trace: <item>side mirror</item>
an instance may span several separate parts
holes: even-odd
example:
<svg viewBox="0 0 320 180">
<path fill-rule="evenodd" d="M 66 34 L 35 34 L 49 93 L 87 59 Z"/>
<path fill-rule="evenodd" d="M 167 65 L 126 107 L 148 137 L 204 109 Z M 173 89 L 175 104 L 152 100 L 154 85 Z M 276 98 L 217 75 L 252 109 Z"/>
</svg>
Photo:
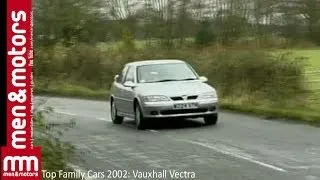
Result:
<svg viewBox="0 0 320 180">
<path fill-rule="evenodd" d="M 208 81 L 207 77 L 203 76 L 200 76 L 199 78 L 201 82 L 207 82 Z"/>
<path fill-rule="evenodd" d="M 114 77 L 114 81 L 117 81 L 119 77 L 119 75 L 115 75 Z"/>
<path fill-rule="evenodd" d="M 126 81 L 124 84 L 124 86 L 129 87 L 135 87 L 135 84 L 131 81 Z"/>
</svg>

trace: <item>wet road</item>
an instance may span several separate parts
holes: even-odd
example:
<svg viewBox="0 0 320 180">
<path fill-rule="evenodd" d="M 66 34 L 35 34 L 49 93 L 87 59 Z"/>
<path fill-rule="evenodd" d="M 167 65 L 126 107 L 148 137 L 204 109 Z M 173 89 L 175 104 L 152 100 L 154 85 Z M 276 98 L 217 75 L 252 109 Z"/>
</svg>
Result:
<svg viewBox="0 0 320 180">
<path fill-rule="evenodd" d="M 284 121 L 272 121 L 250 116 L 226 112 L 221 112 L 217 126 L 205 126 L 202 119 L 180 121 L 176 120 L 154 121 L 150 129 L 143 131 L 136 131 L 133 120 L 127 118 L 121 126 L 112 124 L 109 112 L 109 106 L 108 102 L 73 99 L 36 97 L 34 103 L 38 106 L 41 99 L 47 99 L 39 108 L 52 107 L 53 111 L 47 118 L 49 122 L 61 124 L 59 128 L 66 126 L 72 120 L 76 125 L 64 134 L 64 139 L 75 145 L 77 153 L 77 159 L 70 164 L 79 171 L 88 173 L 89 169 L 91 179 L 111 179 L 112 175 L 116 179 L 185 179 L 220 180 L 320 180 L 320 128 Z M 143 173 L 146 178 L 139 178 Z M 123 178 L 118 178 L 121 174 Z"/>
</svg>

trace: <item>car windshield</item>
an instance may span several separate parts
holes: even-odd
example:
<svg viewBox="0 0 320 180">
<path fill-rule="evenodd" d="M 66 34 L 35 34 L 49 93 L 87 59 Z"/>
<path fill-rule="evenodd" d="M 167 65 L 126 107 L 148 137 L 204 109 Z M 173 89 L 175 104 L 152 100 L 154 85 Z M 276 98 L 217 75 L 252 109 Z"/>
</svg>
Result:
<svg viewBox="0 0 320 180">
<path fill-rule="evenodd" d="M 156 64 L 139 66 L 137 69 L 137 75 L 138 79 L 137 79 L 139 83 L 144 83 L 161 82 L 172 81 L 193 80 L 198 79 L 198 77 L 188 65 L 184 63 L 170 63 L 166 64 Z"/>
</svg>

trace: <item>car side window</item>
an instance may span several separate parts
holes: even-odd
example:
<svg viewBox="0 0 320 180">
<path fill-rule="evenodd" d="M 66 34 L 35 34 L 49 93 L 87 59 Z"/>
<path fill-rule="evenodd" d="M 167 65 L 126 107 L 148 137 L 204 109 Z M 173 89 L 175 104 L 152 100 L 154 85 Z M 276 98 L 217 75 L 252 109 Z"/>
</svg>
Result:
<svg viewBox="0 0 320 180">
<path fill-rule="evenodd" d="M 130 67 L 128 70 L 128 72 L 126 76 L 125 82 L 129 81 L 134 82 L 134 67 Z"/>
<path fill-rule="evenodd" d="M 122 83 L 126 74 L 128 70 L 128 66 L 124 67 L 124 68 L 117 79 L 117 83 Z"/>
</svg>

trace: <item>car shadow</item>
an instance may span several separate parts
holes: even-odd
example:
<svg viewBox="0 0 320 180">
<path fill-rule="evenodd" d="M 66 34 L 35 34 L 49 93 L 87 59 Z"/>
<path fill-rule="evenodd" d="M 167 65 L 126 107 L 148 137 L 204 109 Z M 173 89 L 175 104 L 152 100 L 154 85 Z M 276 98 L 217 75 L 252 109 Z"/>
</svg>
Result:
<svg viewBox="0 0 320 180">
<path fill-rule="evenodd" d="M 181 119 L 171 118 L 167 118 L 165 119 L 153 119 L 149 120 L 147 125 L 147 129 L 157 130 L 176 129 L 193 128 L 206 127 L 206 126 L 202 119 Z M 130 125 L 135 126 L 135 122 L 134 121 L 130 119 L 131 120 L 127 120 L 123 123 Z"/>
</svg>

